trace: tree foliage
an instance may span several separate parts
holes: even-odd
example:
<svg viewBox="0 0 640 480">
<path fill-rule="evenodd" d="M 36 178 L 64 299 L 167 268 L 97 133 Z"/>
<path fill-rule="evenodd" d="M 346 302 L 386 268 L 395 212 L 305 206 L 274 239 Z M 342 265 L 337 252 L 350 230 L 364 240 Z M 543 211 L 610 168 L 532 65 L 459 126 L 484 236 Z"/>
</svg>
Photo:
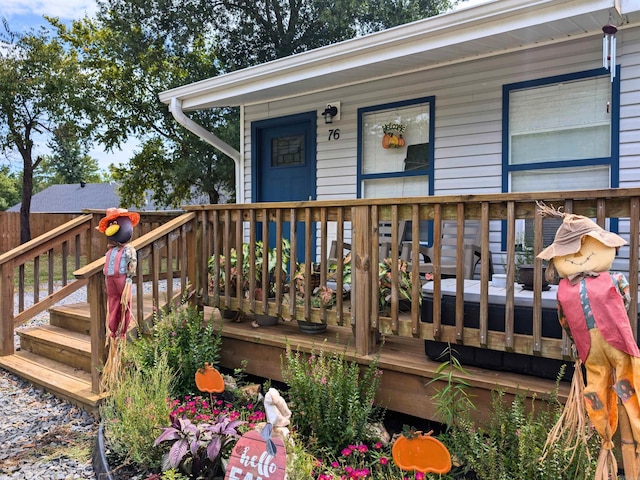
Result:
<svg viewBox="0 0 640 480">
<path fill-rule="evenodd" d="M 0 166 L 0 211 L 6 210 L 20 201 L 20 183 L 19 179 L 15 174 L 11 172 L 8 166 Z"/>
<path fill-rule="evenodd" d="M 0 150 L 6 153 L 18 151 L 22 161 L 21 243 L 31 239 L 29 217 L 33 184 L 33 175 L 42 160 L 41 156 L 33 157 L 34 137 L 52 133 L 58 125 L 69 123 L 73 118 L 77 121 L 82 103 L 77 93 L 84 90 L 83 75 L 79 69 L 75 54 L 65 50 L 58 38 L 51 38 L 45 30 L 23 34 L 12 33 L 8 25 L 4 20 L 5 34 L 0 37 L 0 121 Z"/>
<path fill-rule="evenodd" d="M 442 13 L 456 4 L 458 0 L 257 0 L 221 0 L 215 9 L 217 19 L 216 28 L 221 41 L 220 57 L 228 69 L 233 70 L 261 63 L 335 43 Z M 211 2 L 203 0 L 203 8 Z"/>
<path fill-rule="evenodd" d="M 53 155 L 45 155 L 40 165 L 40 171 L 36 176 L 39 185 L 44 188 L 54 184 L 93 183 L 98 183 L 102 181 L 97 160 L 88 155 L 88 148 L 77 136 L 74 125 L 62 125 L 55 129 L 53 138 L 47 143 Z M 34 194 L 38 187 L 34 186 Z"/>
<path fill-rule="evenodd" d="M 165 105 L 159 101 L 158 95 L 161 91 L 220 73 L 213 43 L 198 26 L 189 21 L 189 3 L 173 7 L 157 1 L 146 2 L 139 0 L 103 2 L 95 20 L 85 19 L 73 23 L 71 29 L 52 19 L 62 38 L 78 52 L 82 67 L 91 72 L 93 87 L 90 95 L 93 107 L 88 117 L 96 128 L 96 139 L 110 149 L 117 148 L 130 137 L 138 138 L 141 146 L 127 165 L 109 167 L 113 178 L 121 183 L 119 194 L 124 205 L 145 206 L 147 193 L 151 189 L 154 202 L 160 205 L 175 206 L 197 194 L 203 194 L 216 204 L 221 196 L 227 197 L 234 192 L 233 161 L 177 124 Z M 219 108 L 197 113 L 193 119 L 238 149 L 237 110 Z"/>
</svg>

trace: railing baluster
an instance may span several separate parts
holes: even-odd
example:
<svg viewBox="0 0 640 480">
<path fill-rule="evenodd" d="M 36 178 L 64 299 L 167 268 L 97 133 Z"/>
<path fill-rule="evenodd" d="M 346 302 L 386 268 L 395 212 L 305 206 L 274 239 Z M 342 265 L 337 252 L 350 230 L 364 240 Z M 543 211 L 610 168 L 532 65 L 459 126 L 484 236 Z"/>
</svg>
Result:
<svg viewBox="0 0 640 480">
<path fill-rule="evenodd" d="M 456 205 L 457 209 L 456 226 L 457 230 L 456 255 L 456 311 L 455 316 L 456 340 L 459 344 L 464 342 L 464 281 L 465 277 L 464 273 L 465 249 L 464 241 L 465 231 L 465 207 L 464 203 L 460 202 Z"/>
<path fill-rule="evenodd" d="M 368 235 L 368 247 L 370 262 L 367 272 L 369 276 L 371 312 L 370 319 L 370 324 L 371 328 L 379 329 L 378 323 L 380 314 L 380 297 L 379 278 L 378 274 L 380 258 L 379 257 L 380 250 L 379 245 L 379 226 L 380 218 L 377 204 L 371 207 L 371 219 L 367 223 L 363 223 L 361 230 L 370 232 Z M 366 258 L 366 255 L 360 258 Z"/>
<path fill-rule="evenodd" d="M 295 275 L 296 277 L 297 257 L 298 240 L 297 221 L 297 211 L 295 208 L 291 208 L 289 212 L 290 218 L 290 228 L 289 233 L 291 253 L 289 268 L 290 272 L 289 281 L 289 306 L 288 313 L 292 320 L 297 320 L 297 292 Z"/>
<path fill-rule="evenodd" d="M 40 257 L 36 256 L 33 260 L 33 290 L 34 288 L 33 296 L 33 302 L 34 304 L 39 302 L 40 298 L 39 292 L 40 288 L 40 283 L 39 279 L 40 275 Z"/>
<path fill-rule="evenodd" d="M 421 298 L 422 294 L 422 280 L 420 277 L 420 255 L 419 251 L 420 247 L 420 205 L 415 203 L 412 207 L 412 215 L 411 219 L 412 231 L 412 247 L 411 260 L 412 284 L 411 321 L 411 330 L 412 336 L 417 337 L 420 333 L 419 323 L 421 314 L 419 301 L 415 301 L 416 298 Z"/>
<path fill-rule="evenodd" d="M 490 263 L 489 238 L 489 230 L 490 226 L 489 219 L 489 202 L 482 202 L 481 207 L 481 219 L 480 223 L 482 232 L 481 239 L 481 273 L 480 296 L 479 325 L 479 342 L 481 347 L 486 348 L 488 344 L 488 290 L 490 278 L 490 274 L 489 267 Z"/>
<path fill-rule="evenodd" d="M 51 295 L 54 290 L 54 270 L 55 266 L 54 259 L 54 250 L 50 249 L 47 253 L 48 261 L 48 294 Z"/>
<path fill-rule="evenodd" d="M 304 298 L 304 321 L 311 321 L 311 303 L 310 299 L 312 294 L 311 289 L 312 259 L 312 226 L 312 213 L 310 208 L 305 208 L 304 211 L 305 239 L 305 259 L 304 263 L 305 267 L 304 286 L 305 297 Z"/>
<path fill-rule="evenodd" d="M 440 340 L 442 334 L 441 323 L 441 269 L 442 225 L 441 204 L 438 203 L 434 205 L 434 232 L 433 237 L 434 241 L 433 246 L 433 283 L 433 336 L 434 340 Z"/>
<path fill-rule="evenodd" d="M 276 267 L 274 272 L 276 309 L 276 314 L 279 318 L 282 314 L 282 301 L 284 278 L 284 273 L 282 269 L 283 249 L 282 245 L 283 231 L 282 209 L 277 209 L 275 212 L 275 227 L 276 243 L 275 247 L 276 259 Z M 269 260 L 267 253 L 265 250 L 265 259 Z"/>
<path fill-rule="evenodd" d="M 534 256 L 534 280 L 533 303 L 532 320 L 533 318 L 533 340 L 532 349 L 534 354 L 540 355 L 542 350 L 542 278 L 544 274 L 542 270 L 542 260 Z M 537 255 L 543 249 L 543 240 L 542 236 L 543 230 L 543 221 L 542 216 L 536 214 L 534 220 L 534 254 Z"/>
<path fill-rule="evenodd" d="M 505 299 L 505 350 L 510 352 L 514 350 L 514 293 L 515 271 L 515 203 L 511 201 L 507 203 L 507 273 Z"/>
<path fill-rule="evenodd" d="M 344 208 L 338 207 L 336 214 L 336 267 L 336 296 L 337 322 L 341 327 L 344 323 L 344 305 L 343 301 L 344 297 L 343 293 L 344 289 L 343 274 L 344 276 L 344 257 L 343 253 L 344 249 Z"/>
<path fill-rule="evenodd" d="M 66 286 L 68 282 L 68 267 L 69 249 L 69 245 L 67 241 L 62 243 L 62 285 Z"/>
</svg>

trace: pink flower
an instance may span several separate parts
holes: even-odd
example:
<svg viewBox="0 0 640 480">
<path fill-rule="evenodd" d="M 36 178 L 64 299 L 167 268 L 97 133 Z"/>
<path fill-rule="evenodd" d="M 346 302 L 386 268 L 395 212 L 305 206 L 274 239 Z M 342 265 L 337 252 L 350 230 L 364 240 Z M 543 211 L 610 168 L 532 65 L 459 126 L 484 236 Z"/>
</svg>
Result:
<svg viewBox="0 0 640 480">
<path fill-rule="evenodd" d="M 349 448 L 344 448 L 341 452 L 342 456 L 349 456 L 351 453 L 351 449 Z"/>
<path fill-rule="evenodd" d="M 425 476 L 423 472 L 417 472 L 416 475 L 416 480 L 424 480 Z"/>
<path fill-rule="evenodd" d="M 382 465 L 387 465 L 388 463 L 388 458 L 384 457 L 382 457 L 379 459 L 379 463 Z"/>
<path fill-rule="evenodd" d="M 374 444 L 374 448 L 380 450 L 378 449 L 382 449 L 383 446 L 381 442 L 377 442 Z"/>
</svg>

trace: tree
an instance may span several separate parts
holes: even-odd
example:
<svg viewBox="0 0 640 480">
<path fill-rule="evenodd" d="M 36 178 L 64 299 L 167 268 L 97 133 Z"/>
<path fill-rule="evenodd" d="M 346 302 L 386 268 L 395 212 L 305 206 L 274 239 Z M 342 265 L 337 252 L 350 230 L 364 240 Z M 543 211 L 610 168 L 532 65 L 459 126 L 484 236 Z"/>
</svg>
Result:
<svg viewBox="0 0 640 480">
<path fill-rule="evenodd" d="M 4 24 L 6 35 L 0 37 L 0 116 L 0 148 L 3 152 L 18 151 L 22 160 L 23 169 L 22 176 L 21 233 L 21 243 L 27 242 L 31 237 L 29 218 L 33 185 L 33 175 L 43 158 L 33 156 L 34 138 L 38 135 L 52 134 L 57 125 L 69 122 L 72 118 L 76 118 L 74 113 L 78 98 L 74 93 L 83 90 L 82 79 L 74 53 L 65 51 L 61 43 L 55 38 L 49 38 L 45 30 L 24 35 L 11 32 L 5 19 Z"/>
<path fill-rule="evenodd" d="M 19 180 L 14 173 L 11 173 L 8 166 L 0 166 L 0 211 L 6 210 L 20 201 L 20 184 Z"/>
<path fill-rule="evenodd" d="M 141 148 L 126 166 L 111 166 L 111 175 L 122 184 L 119 190 L 122 204 L 142 207 L 146 202 L 146 193 L 151 190 L 155 204 L 175 206 L 197 194 L 204 194 L 213 203 L 233 195 L 235 182 L 233 161 L 177 124 L 164 104 L 159 101 L 158 93 L 163 90 L 219 74 L 220 70 L 212 39 L 207 37 L 200 26 L 191 23 L 188 2 L 170 10 L 154 1 L 128 0 L 103 3 L 95 20 L 85 19 L 73 23 L 70 29 L 56 20 L 52 20 L 61 38 L 77 51 L 83 68 L 93 76 L 91 94 L 93 110 L 88 114 L 97 130 L 96 139 L 109 149 L 117 147 L 132 136 L 140 140 Z M 239 149 L 238 110 L 220 108 L 194 114 L 195 121 Z"/>
<path fill-rule="evenodd" d="M 90 157 L 87 153 L 88 149 L 79 139 L 75 131 L 75 125 L 62 125 L 55 129 L 53 139 L 48 143 L 53 155 L 45 155 L 40 167 L 41 173 L 37 177 L 45 188 L 54 184 L 68 184 L 84 182 L 89 183 L 101 183 L 101 178 L 97 160 Z"/>
<path fill-rule="evenodd" d="M 216 9 L 216 28 L 221 41 L 220 58 L 228 69 L 233 70 L 265 62 L 316 48 L 439 14 L 453 7 L 459 0 L 370 0 L 365 2 L 357 0 L 221 0 Z"/>
</svg>

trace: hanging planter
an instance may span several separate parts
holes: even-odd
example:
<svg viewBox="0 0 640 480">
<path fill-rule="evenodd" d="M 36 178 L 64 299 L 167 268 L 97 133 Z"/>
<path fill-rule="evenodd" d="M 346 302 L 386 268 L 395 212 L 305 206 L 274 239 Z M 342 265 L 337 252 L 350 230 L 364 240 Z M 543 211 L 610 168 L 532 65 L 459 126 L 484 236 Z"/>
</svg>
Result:
<svg viewBox="0 0 640 480">
<path fill-rule="evenodd" d="M 405 146 L 405 140 L 403 136 L 404 132 L 406 128 L 406 125 L 398 123 L 391 123 L 387 124 L 384 124 L 382 128 L 384 133 L 382 141 L 382 147 L 386 149 L 393 148 L 401 148 Z"/>
</svg>

